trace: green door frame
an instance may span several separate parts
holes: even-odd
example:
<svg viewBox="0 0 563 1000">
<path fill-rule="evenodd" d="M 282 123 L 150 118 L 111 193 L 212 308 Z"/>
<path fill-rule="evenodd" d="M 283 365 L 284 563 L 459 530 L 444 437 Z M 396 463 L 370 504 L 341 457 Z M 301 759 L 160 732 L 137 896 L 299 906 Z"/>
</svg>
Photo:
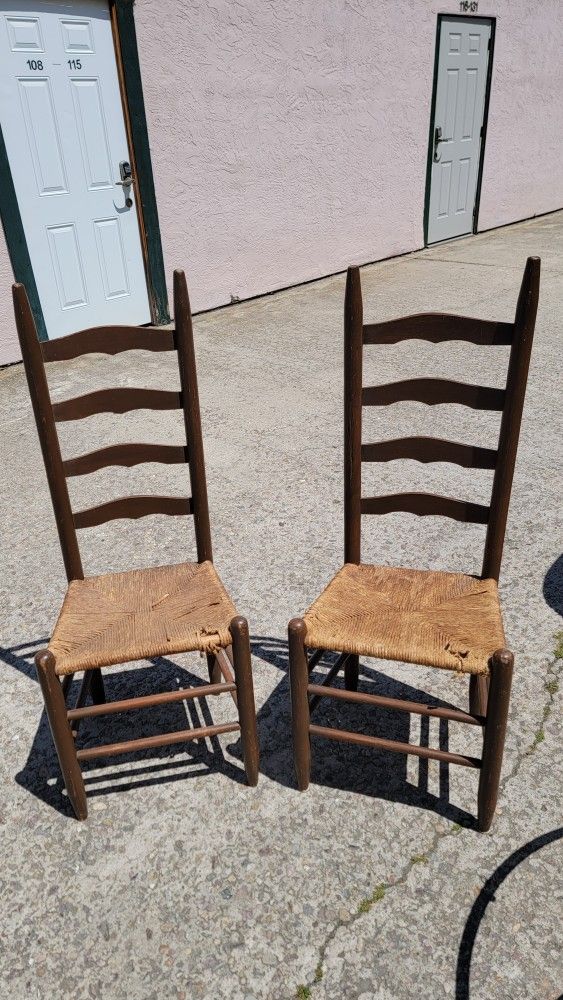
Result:
<svg viewBox="0 0 563 1000">
<path fill-rule="evenodd" d="M 428 246 L 428 234 L 431 178 L 433 158 L 434 134 L 434 121 L 438 76 L 440 39 L 442 22 L 444 18 L 450 19 L 471 20 L 471 15 L 438 14 L 437 21 L 430 116 L 423 222 L 423 231 L 424 247 Z M 485 148 L 492 78 L 492 74 L 496 28 L 496 17 L 485 16 L 478 19 L 491 21 L 491 30 L 484 107 L 477 181 L 473 219 L 473 234 L 477 234 Z"/>
<path fill-rule="evenodd" d="M 153 323 L 160 326 L 170 321 L 157 206 L 151 161 L 133 9 L 134 0 L 109 0 L 110 11 L 114 17 L 119 75 L 122 85 L 127 130 L 132 147 L 131 153 L 136 167 L 137 195 L 140 211 L 141 234 L 144 253 L 148 295 Z M 0 126 L 0 214 L 15 280 L 25 284 L 40 339 L 47 340 L 48 336 L 18 204 L 3 134 Z"/>
</svg>

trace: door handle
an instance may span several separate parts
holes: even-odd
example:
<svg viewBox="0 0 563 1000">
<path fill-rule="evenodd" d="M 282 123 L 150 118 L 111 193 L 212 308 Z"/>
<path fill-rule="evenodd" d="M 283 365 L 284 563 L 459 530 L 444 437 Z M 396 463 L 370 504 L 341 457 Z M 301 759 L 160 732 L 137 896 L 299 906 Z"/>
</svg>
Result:
<svg viewBox="0 0 563 1000">
<path fill-rule="evenodd" d="M 119 165 L 120 177 L 121 179 L 115 183 L 124 187 L 130 187 L 133 182 L 132 170 L 131 165 L 128 161 L 120 161 Z"/>
<path fill-rule="evenodd" d="M 121 179 L 115 182 L 116 186 L 122 186 L 124 193 L 126 196 L 125 200 L 126 206 L 130 208 L 133 203 L 130 194 L 130 190 L 134 182 L 131 166 L 128 161 L 121 161 L 119 165 Z"/>
<path fill-rule="evenodd" d="M 442 136 L 442 127 L 438 126 L 434 128 L 434 139 L 433 158 L 434 162 L 439 162 L 440 158 L 439 153 L 439 144 L 444 141 L 445 141 Z"/>
</svg>

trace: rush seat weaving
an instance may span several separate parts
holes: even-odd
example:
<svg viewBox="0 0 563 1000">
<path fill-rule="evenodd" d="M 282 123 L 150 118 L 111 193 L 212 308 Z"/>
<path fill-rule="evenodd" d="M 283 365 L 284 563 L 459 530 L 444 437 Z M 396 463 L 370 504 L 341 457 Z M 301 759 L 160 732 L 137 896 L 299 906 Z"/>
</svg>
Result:
<svg viewBox="0 0 563 1000">
<path fill-rule="evenodd" d="M 57 675 L 61 676 L 82 670 L 163 655 L 198 650 L 212 654 L 232 643 L 229 625 L 237 612 L 211 562 L 200 563 L 188 563 L 93 577 L 70 582 L 48 649 L 55 657 Z"/>
<path fill-rule="evenodd" d="M 479 769 L 478 827 L 488 830 L 496 807 L 509 705 L 514 656 L 506 646 L 497 588 L 539 296 L 540 259 L 528 258 L 513 323 L 428 312 L 365 325 L 359 268 L 348 268 L 344 314 L 344 565 L 309 610 L 289 623 L 289 661 L 295 770 L 299 789 L 307 789 L 310 778 L 312 736 L 341 741 Z M 399 511 L 420 517 L 435 516 L 487 526 L 481 575 L 377 566 L 362 561 L 361 528 L 363 515 L 384 515 Z M 363 386 L 363 356 L 366 346 L 383 352 L 388 345 L 420 339 L 436 345 L 454 340 L 467 342 L 480 349 L 493 345 L 510 347 L 505 389 L 439 378 L 423 377 L 372 386 Z M 483 727 L 483 757 L 470 757 L 444 749 L 312 724 L 311 713 L 326 698 Z M 501 412 L 497 448 L 421 435 L 374 442 L 362 440 L 362 415 L 364 407 L 387 407 L 408 399 L 430 406 L 450 404 Z M 454 463 L 466 469 L 495 470 L 490 498 L 486 503 L 417 491 L 367 497 L 362 495 L 362 464 L 404 460 L 426 463 Z M 469 675 L 469 712 L 444 704 L 424 704 L 358 689 L 361 656 L 366 656 L 445 669 Z M 340 653 L 320 683 L 312 683 L 309 676 L 327 650 Z M 330 685 L 339 672 L 344 671 L 344 688 Z"/>
<path fill-rule="evenodd" d="M 489 674 L 488 662 L 495 650 L 503 647 L 505 643 L 496 581 L 459 574 L 351 564 L 345 564 L 303 617 L 307 628 L 307 645 L 350 653 L 444 668 L 470 674 Z"/>
</svg>

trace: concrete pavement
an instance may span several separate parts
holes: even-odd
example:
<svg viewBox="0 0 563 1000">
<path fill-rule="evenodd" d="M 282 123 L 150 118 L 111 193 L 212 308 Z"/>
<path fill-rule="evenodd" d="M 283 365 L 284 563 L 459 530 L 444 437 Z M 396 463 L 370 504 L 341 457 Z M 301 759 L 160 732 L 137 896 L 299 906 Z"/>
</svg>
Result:
<svg viewBox="0 0 563 1000">
<path fill-rule="evenodd" d="M 483 1000 L 553 1000 L 561 993 L 561 839 L 561 694 L 556 646 L 563 608 L 561 541 L 561 324 L 563 297 L 563 212 L 362 269 L 366 322 L 431 308 L 511 321 L 526 256 L 538 253 L 543 263 L 539 314 L 500 584 L 507 638 L 517 657 L 499 812 L 488 835 L 474 831 L 477 779 L 473 772 L 332 743 L 315 742 L 312 784 L 307 794 L 295 791 L 290 744 L 286 630 L 288 618 L 303 611 L 342 562 L 342 275 L 195 318 L 195 332 L 216 566 L 251 628 L 263 771 L 256 790 L 244 786 L 239 744 L 230 739 L 108 761 L 87 770 L 90 816 L 83 825 L 71 819 L 34 674 L 33 653 L 45 643 L 65 590 L 64 572 L 22 366 L 0 371 L 3 533 L 1 634 L 0 997 L 142 1000 L 409 1000 L 413 997 Z M 484 529 L 435 518 L 391 515 L 365 519 L 365 561 L 478 572 Z M 134 522 L 118 521 L 80 534 L 86 572 L 96 573 L 195 557 L 190 520 L 159 517 Z M 371 350 L 365 378 L 376 382 L 433 374 L 492 385 L 503 385 L 507 349 L 411 343 Z M 445 432 L 455 440 L 495 445 L 499 417 L 462 408 L 403 404 L 369 414 L 365 438 Z M 52 381 L 57 399 L 109 384 L 176 387 L 172 358 L 136 352 L 113 359 L 92 357 L 56 366 Z M 77 455 L 103 441 L 182 441 L 180 414 L 144 412 L 61 425 L 64 453 Z M 492 473 L 404 462 L 370 467 L 365 482 L 375 492 L 422 488 L 486 502 Z M 148 466 L 108 470 L 70 481 L 76 509 L 128 492 L 185 492 L 183 467 Z M 441 671 L 365 660 L 360 683 L 416 700 L 426 692 L 465 707 L 468 681 Z M 169 688 L 206 674 L 205 661 L 188 656 L 116 670 L 106 684 L 111 698 Z M 408 718 L 332 705 L 318 717 L 400 740 L 409 737 Z M 178 704 L 141 714 L 134 734 L 131 716 L 112 717 L 112 739 L 186 727 L 186 708 Z M 475 734 L 411 721 L 409 738 L 478 753 Z M 215 698 L 202 708 L 203 718 L 229 717 L 229 705 Z M 80 733 L 86 743 L 104 741 L 108 724 L 100 721 Z"/>
</svg>

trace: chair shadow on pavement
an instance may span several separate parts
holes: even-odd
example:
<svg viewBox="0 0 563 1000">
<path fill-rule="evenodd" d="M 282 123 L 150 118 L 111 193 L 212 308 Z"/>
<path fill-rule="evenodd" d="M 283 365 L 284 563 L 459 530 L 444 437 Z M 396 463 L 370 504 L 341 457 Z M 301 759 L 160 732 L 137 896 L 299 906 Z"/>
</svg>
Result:
<svg viewBox="0 0 563 1000">
<path fill-rule="evenodd" d="M 449 802 L 449 765 L 439 762 L 439 794 L 429 791 L 429 761 L 419 758 L 414 762 L 419 774 L 416 785 L 409 779 L 406 756 L 320 739 L 315 744 L 311 782 L 426 809 L 465 826 L 475 825 L 472 815 Z M 240 738 L 222 746 L 217 736 L 210 739 L 135 752 L 81 763 L 88 799 L 171 781 L 180 781 L 219 771 L 238 783 L 245 783 Z M 253 655 L 282 671 L 282 678 L 258 712 L 261 774 L 285 786 L 296 788 L 292 754 L 287 641 L 258 635 L 251 639 Z M 84 720 L 76 742 L 81 747 L 149 736 L 213 723 L 211 708 L 216 699 L 172 703 L 137 711 Z M 73 813 L 65 793 L 46 715 L 43 710 L 26 763 L 15 779 L 18 784 L 66 816 Z M 108 701 L 160 691 L 206 683 L 206 665 L 203 659 L 199 676 L 163 657 L 150 661 L 154 665 L 103 673 Z M 316 709 L 315 720 L 321 724 L 359 731 L 376 732 L 378 736 L 408 743 L 410 718 L 408 714 L 325 700 Z M 360 677 L 385 696 L 427 703 L 429 695 L 362 664 Z M 48 643 L 46 638 L 19 646 L 0 648 L 0 659 L 31 680 L 36 681 L 33 654 Z M 449 736 L 447 720 L 439 720 L 439 749 L 448 750 Z M 429 718 L 420 716 L 420 743 L 429 746 Z M 66 701 L 73 705 L 80 686 L 80 675 L 72 684 Z M 321 677 L 324 667 L 320 664 L 313 675 Z M 449 703 L 432 698 L 433 703 L 441 706 Z M 234 762 L 225 757 L 225 749 Z"/>
<path fill-rule="evenodd" d="M 224 748 L 216 736 L 207 739 L 125 754 L 81 764 L 88 799 L 147 786 L 183 780 L 219 770 L 233 781 L 245 784 L 244 769 L 225 757 Z M 212 698 L 195 701 L 170 703 L 143 710 L 84 720 L 79 731 L 77 742 L 79 747 L 151 736 L 166 732 L 214 724 L 210 709 L 219 699 Z M 104 682 L 108 702 L 138 695 L 208 683 L 206 660 L 201 660 L 201 670 L 198 675 L 161 656 L 144 666 L 111 673 L 104 671 Z M 74 815 L 65 792 L 46 714 L 43 709 L 25 766 L 14 778 L 18 784 L 64 815 Z M 0 661 L 12 666 L 30 680 L 37 680 L 33 658 L 36 652 L 47 645 L 47 638 L 19 646 L 0 649 Z M 80 673 L 69 688 L 67 704 L 74 704 L 82 681 Z M 232 717 L 236 719 L 235 707 L 229 697 Z M 235 743 L 236 758 L 242 756 Z"/>
<path fill-rule="evenodd" d="M 429 788 L 429 760 L 410 757 L 414 772 L 418 767 L 418 780 L 415 785 L 410 779 L 406 755 L 314 738 L 311 776 L 311 784 L 318 784 L 430 810 L 447 819 L 471 827 L 475 826 L 474 816 L 449 802 L 449 764 L 432 762 L 439 770 L 439 792 L 434 795 Z M 284 676 L 258 712 L 261 752 L 260 771 L 274 781 L 296 788 L 292 757 L 290 700 L 287 642 L 276 638 L 254 635 L 251 639 L 253 655 L 279 669 Z M 374 709 L 364 705 L 333 701 L 328 697 L 320 702 L 314 714 L 315 723 L 376 735 L 383 738 L 406 742 L 414 742 L 410 734 L 410 716 L 406 713 L 390 710 Z M 360 662 L 360 688 L 365 689 L 367 680 L 371 692 L 390 697 L 425 703 L 429 702 L 429 694 L 377 671 Z M 449 746 L 448 720 L 439 720 L 439 749 L 448 751 Z M 421 716 L 419 744 L 429 746 L 430 719 Z M 311 674 L 319 683 L 326 669 L 337 658 L 329 654 Z M 431 697 L 432 704 L 442 707 L 451 707 L 450 703 Z M 342 674 L 334 684 L 343 685 Z"/>
</svg>

